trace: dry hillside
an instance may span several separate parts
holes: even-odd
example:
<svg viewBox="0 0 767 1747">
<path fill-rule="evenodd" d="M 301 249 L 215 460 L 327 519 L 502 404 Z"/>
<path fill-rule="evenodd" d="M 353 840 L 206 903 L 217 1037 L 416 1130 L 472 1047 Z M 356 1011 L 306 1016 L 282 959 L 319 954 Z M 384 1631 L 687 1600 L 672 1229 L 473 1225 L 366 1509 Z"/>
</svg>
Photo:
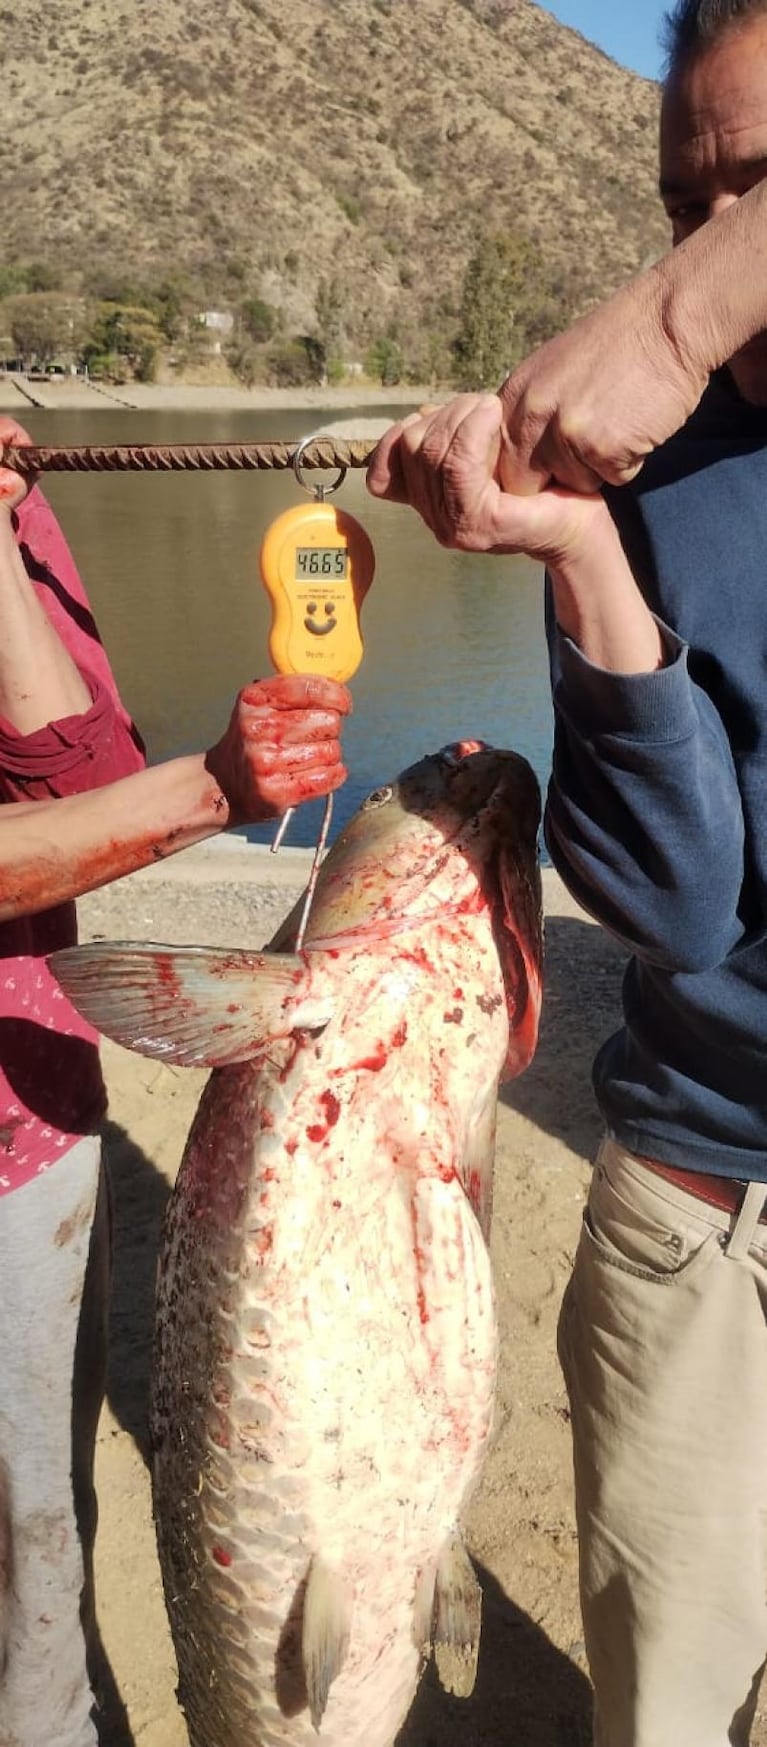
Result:
<svg viewBox="0 0 767 1747">
<path fill-rule="evenodd" d="M 312 331 L 319 281 L 340 287 L 346 335 L 359 344 L 395 321 L 404 333 L 447 317 L 455 309 L 466 262 L 481 227 L 514 232 L 539 241 L 553 298 L 574 311 L 624 278 L 666 245 L 655 189 L 656 86 L 620 68 L 530 0 L 220 0 L 210 8 L 189 0 L 25 0 L 0 9 L 4 118 L 0 151 L 3 244 L 0 262 L 53 262 L 77 285 L 90 275 L 123 274 L 142 282 L 183 267 L 211 300 L 261 296 L 280 308 L 289 327 Z"/>
</svg>

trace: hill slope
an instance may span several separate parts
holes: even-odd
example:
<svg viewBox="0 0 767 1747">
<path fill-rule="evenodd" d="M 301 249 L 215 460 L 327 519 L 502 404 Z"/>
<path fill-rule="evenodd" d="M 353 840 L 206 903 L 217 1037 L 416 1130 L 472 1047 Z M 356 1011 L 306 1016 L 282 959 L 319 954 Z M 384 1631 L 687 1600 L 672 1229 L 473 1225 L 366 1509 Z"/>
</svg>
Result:
<svg viewBox="0 0 767 1747">
<path fill-rule="evenodd" d="M 5 260 L 53 261 L 77 284 L 83 277 L 119 273 L 142 281 L 183 267 L 211 300 L 258 295 L 281 307 L 287 325 L 312 328 L 320 280 L 335 287 L 346 337 L 360 344 L 393 321 L 410 333 L 454 312 L 467 259 L 481 228 L 515 232 L 540 244 L 550 291 L 562 310 L 583 308 L 667 246 L 654 183 L 658 88 L 619 67 L 529 0 L 220 0 L 211 8 L 189 0 L 24 0 L 23 6 L 0 8 L 0 46 L 5 96 L 0 165 Z"/>
</svg>

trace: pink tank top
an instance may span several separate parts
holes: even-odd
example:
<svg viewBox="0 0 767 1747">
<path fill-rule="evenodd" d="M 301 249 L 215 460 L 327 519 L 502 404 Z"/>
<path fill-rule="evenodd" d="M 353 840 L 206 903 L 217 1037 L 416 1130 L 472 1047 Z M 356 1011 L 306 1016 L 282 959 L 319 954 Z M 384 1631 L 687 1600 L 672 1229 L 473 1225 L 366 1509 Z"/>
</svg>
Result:
<svg viewBox="0 0 767 1747">
<path fill-rule="evenodd" d="M 46 968 L 45 954 L 76 941 L 76 907 L 69 903 L 43 913 L 0 924 L 0 1195 L 17 1188 L 58 1161 L 84 1134 L 93 1132 L 105 1110 L 105 1094 L 94 1033 L 71 1007 Z M 143 743 L 122 704 L 76 568 L 55 517 L 39 489 L 35 487 L 15 514 L 16 536 L 29 574 L 47 615 L 91 688 L 92 704 L 85 714 L 53 722 L 25 737 L 0 716 L 0 804 L 60 796 L 91 790 L 143 767 Z"/>
</svg>

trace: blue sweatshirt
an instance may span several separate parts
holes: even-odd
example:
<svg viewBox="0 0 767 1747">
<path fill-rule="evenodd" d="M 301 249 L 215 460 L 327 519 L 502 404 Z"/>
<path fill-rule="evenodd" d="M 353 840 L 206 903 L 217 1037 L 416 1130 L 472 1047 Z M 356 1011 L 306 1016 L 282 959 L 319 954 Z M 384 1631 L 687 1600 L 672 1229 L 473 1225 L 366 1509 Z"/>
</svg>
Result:
<svg viewBox="0 0 767 1747">
<path fill-rule="evenodd" d="M 648 1157 L 698 1170 L 767 1181 L 767 408 L 752 408 L 739 399 L 726 374 L 714 380 L 688 425 L 649 459 L 634 485 L 604 491 L 635 575 L 667 638 L 668 666 L 651 674 L 620 676 L 595 668 L 554 624 L 550 600 L 547 615 L 555 722 L 554 758 L 544 831 L 552 860 L 578 902 L 632 951 L 623 986 L 624 1026 L 600 1050 L 594 1066 L 594 1088 L 608 1128 L 625 1147 Z"/>
</svg>

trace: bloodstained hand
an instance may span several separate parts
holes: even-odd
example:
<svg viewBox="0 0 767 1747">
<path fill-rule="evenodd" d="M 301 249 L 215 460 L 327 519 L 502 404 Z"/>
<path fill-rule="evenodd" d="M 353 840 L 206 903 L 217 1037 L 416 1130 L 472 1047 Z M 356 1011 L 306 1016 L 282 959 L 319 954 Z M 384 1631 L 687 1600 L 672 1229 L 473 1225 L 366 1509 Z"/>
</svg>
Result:
<svg viewBox="0 0 767 1747">
<path fill-rule="evenodd" d="M 226 732 L 206 755 L 206 767 L 216 780 L 229 808 L 229 825 L 239 825 L 272 819 L 305 800 L 329 793 L 342 785 L 347 775 L 340 748 L 341 719 L 352 711 L 352 698 L 347 688 L 328 678 L 286 674 L 250 684 L 239 694 Z"/>
</svg>

